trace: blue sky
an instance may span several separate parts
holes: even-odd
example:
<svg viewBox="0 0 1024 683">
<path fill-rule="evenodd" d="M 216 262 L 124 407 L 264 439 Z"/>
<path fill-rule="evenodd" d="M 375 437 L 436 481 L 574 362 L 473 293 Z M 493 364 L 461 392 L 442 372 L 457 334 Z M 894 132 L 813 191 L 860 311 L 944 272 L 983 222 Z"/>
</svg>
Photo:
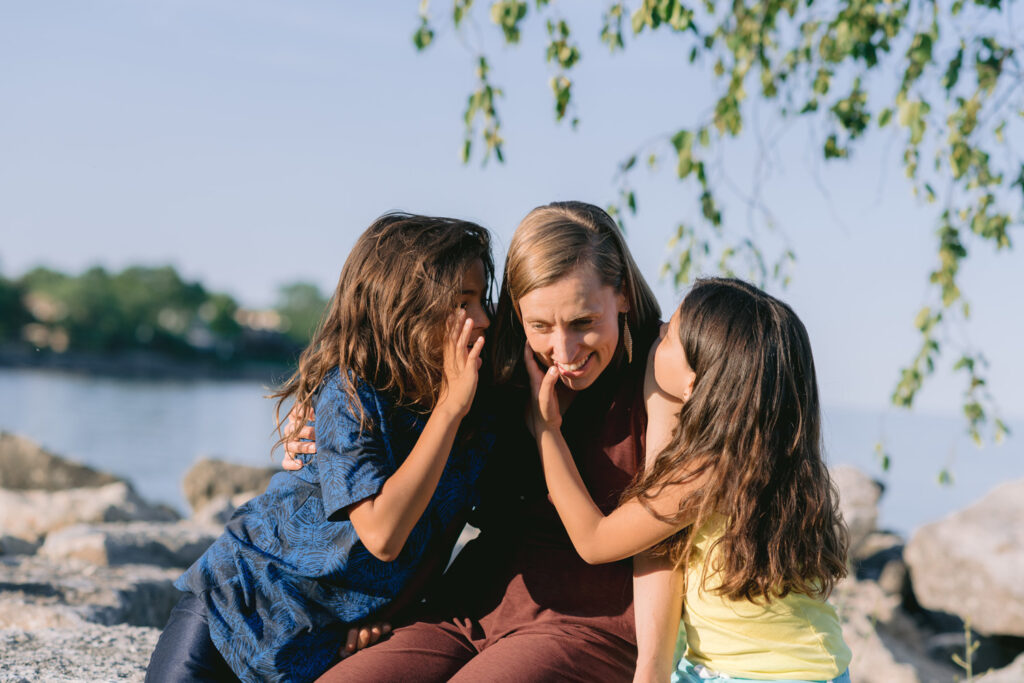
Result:
<svg viewBox="0 0 1024 683">
<path fill-rule="evenodd" d="M 581 122 L 576 132 L 555 121 L 539 22 L 528 23 L 523 45 L 504 48 L 483 7 L 476 28 L 459 37 L 441 22 L 435 44 L 419 55 L 412 45 L 417 3 L 295 3 L 230 0 L 99 1 L 2 4 L 0 18 L 0 272 L 11 277 L 39 263 L 74 272 L 96 263 L 115 269 L 131 263 L 173 264 L 185 274 L 254 306 L 269 304 L 279 283 L 306 278 L 329 291 L 356 236 L 381 212 L 397 209 L 475 219 L 496 232 L 499 258 L 518 221 L 531 207 L 557 199 L 580 199 L 603 205 L 615 197 L 614 165 L 649 137 L 695 122 L 711 102 L 712 84 L 705 73 L 685 66 L 685 55 L 672 35 L 645 36 L 614 57 L 597 41 L 599 9 L 580 1 L 558 3 L 573 21 L 583 55 L 573 86 Z M 805 129 L 794 127 L 774 138 L 771 173 L 762 190 L 797 258 L 792 286 L 777 293 L 793 305 L 809 328 L 827 404 L 884 411 L 899 368 L 915 351 L 914 313 L 927 301 L 927 274 L 934 262 L 933 210 L 914 200 L 899 168 L 900 139 L 876 133 L 849 163 L 825 166 Z M 1024 361 L 1021 357 L 1024 269 L 1020 250 L 998 256 L 980 245 L 962 271 L 963 288 L 974 308 L 968 337 L 991 361 L 991 386 L 1007 418 L 1024 418 Z M 667 173 L 638 175 L 640 214 L 629 222 L 629 243 L 667 311 L 680 295 L 657 278 L 667 239 L 679 218 L 694 215 L 690 194 Z M 494 81 L 506 91 L 500 103 L 508 163 L 461 165 L 462 110 L 473 83 L 473 46 L 481 36 L 490 48 Z M 941 371 L 920 396 L 920 410 L 953 414 L 959 407 L 962 382 Z M 748 138 L 725 151 L 720 162 L 731 183 L 749 185 L 757 150 Z M 726 221 L 745 222 L 748 214 L 736 194 L 724 189 Z"/>
</svg>

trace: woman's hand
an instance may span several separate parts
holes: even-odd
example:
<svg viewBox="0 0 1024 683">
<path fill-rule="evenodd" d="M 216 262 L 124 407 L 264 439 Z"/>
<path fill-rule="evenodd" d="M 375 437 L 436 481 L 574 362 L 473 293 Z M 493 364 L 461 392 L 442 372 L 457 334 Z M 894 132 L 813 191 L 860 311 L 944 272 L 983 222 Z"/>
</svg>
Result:
<svg viewBox="0 0 1024 683">
<path fill-rule="evenodd" d="M 444 384 L 434 411 L 449 412 L 454 418 L 461 419 L 469 412 L 478 383 L 478 372 L 482 363 L 480 356 L 484 343 L 484 336 L 478 337 L 470 348 L 469 338 L 474 326 L 473 320 L 468 318 L 465 310 L 459 309 L 444 349 Z"/>
<path fill-rule="evenodd" d="M 340 648 L 339 655 L 342 658 L 346 657 L 373 644 L 386 637 L 391 634 L 391 625 L 387 623 L 375 623 L 350 628 L 347 636 L 346 643 Z"/>
<path fill-rule="evenodd" d="M 560 407 L 556 391 L 559 377 L 557 368 L 553 365 L 548 368 L 546 372 L 542 372 L 534 357 L 531 347 L 526 342 L 524 350 L 524 359 L 531 386 L 531 403 L 530 418 L 534 428 L 534 435 L 539 436 L 544 429 L 560 430 L 562 419 Z"/>
<path fill-rule="evenodd" d="M 315 429 L 312 425 L 305 424 L 299 431 L 293 440 L 287 441 L 283 444 L 285 453 L 281 464 L 282 468 L 288 471 L 297 471 L 303 467 L 303 461 L 295 457 L 299 454 L 316 454 Z M 315 414 L 312 408 L 302 414 L 298 414 L 294 405 L 288 414 L 283 433 L 290 433 L 296 422 L 308 423 L 315 420 Z"/>
</svg>

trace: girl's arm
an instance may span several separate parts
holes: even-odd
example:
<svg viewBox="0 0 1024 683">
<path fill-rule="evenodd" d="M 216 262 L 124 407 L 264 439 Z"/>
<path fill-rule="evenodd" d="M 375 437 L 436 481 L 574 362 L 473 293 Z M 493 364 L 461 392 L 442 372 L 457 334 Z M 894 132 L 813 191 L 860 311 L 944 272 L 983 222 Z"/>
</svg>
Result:
<svg viewBox="0 0 1024 683">
<path fill-rule="evenodd" d="M 577 551 L 584 560 L 592 564 L 605 563 L 630 557 L 653 546 L 687 525 L 686 519 L 675 524 L 661 521 L 636 499 L 626 501 L 606 517 L 595 505 L 580 476 L 560 429 L 561 415 L 554 389 L 558 378 L 557 369 L 553 365 L 546 374 L 541 372 L 527 345 L 525 356 L 534 396 L 532 415 L 537 442 L 551 499 Z M 658 514 L 669 515 L 677 513 L 679 501 L 698 488 L 699 481 L 665 486 L 648 503 Z M 649 431 L 652 422 L 660 421 L 661 417 L 648 413 Z"/>
<path fill-rule="evenodd" d="M 444 355 L 446 381 L 444 390 L 412 450 L 398 469 L 384 483 L 379 492 L 351 506 L 347 513 L 363 545 L 380 560 L 390 562 L 397 558 L 408 537 L 433 495 L 450 453 L 459 424 L 470 408 L 477 384 L 483 338 L 479 337 L 471 349 L 467 346 L 473 323 L 461 309 L 454 330 L 447 342 Z"/>
<path fill-rule="evenodd" d="M 670 679 L 682 610 L 683 575 L 680 570 L 675 569 L 670 559 L 644 551 L 633 557 L 633 579 L 634 611 L 638 652 L 637 664 L 634 675 L 634 683 L 662 683 Z M 645 469 L 649 471 L 660 453 L 671 439 L 671 428 L 678 420 L 679 403 L 670 399 L 660 391 L 654 379 L 653 368 L 654 348 L 649 352 L 644 391 L 646 412 L 648 416 L 645 443 Z"/>
<path fill-rule="evenodd" d="M 681 571 L 674 568 L 669 558 L 663 556 L 655 557 L 648 552 L 643 552 L 633 557 L 634 575 L 633 579 L 634 609 L 638 654 L 633 683 L 663 683 L 669 679 L 673 668 L 675 647 L 682 613 L 682 602 L 683 576 Z"/>
</svg>

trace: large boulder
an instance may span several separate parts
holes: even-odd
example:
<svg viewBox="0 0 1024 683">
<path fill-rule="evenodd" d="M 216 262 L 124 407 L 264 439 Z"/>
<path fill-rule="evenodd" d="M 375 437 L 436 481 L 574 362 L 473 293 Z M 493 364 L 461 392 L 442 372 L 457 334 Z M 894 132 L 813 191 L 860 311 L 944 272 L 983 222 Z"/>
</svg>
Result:
<svg viewBox="0 0 1024 683">
<path fill-rule="evenodd" d="M 59 491 L 72 488 L 95 487 L 124 481 L 114 475 L 96 470 L 90 467 L 69 461 L 51 453 L 29 439 L 4 431 L 0 431 L 0 489 L 22 490 L 29 489 L 52 491 Z"/>
<path fill-rule="evenodd" d="M 1024 636 L 1024 534 L 1024 479 L 1001 484 L 976 503 L 937 522 L 924 526 L 915 533 L 906 547 L 904 556 L 910 571 L 914 592 L 919 603 L 929 609 L 954 614 L 969 622 L 974 629 L 982 634 Z"/>
<path fill-rule="evenodd" d="M 58 562 L 72 558 L 100 565 L 144 564 L 183 568 L 190 566 L 209 546 L 219 534 L 219 529 L 181 523 L 134 522 L 72 526 L 50 533 L 37 553 L 41 556 Z"/>
<path fill-rule="evenodd" d="M 137 626 L 163 627 L 171 610 L 181 595 L 172 585 L 181 571 L 146 565 L 128 565 L 116 567 L 102 567 L 75 560 L 52 562 L 38 556 L 15 560 L 4 558 L 0 563 L 0 629 L 14 628 L 28 630 L 47 628 L 71 628 L 87 623 L 110 625 L 125 623 Z"/>
<path fill-rule="evenodd" d="M 851 559 L 858 559 L 861 555 L 861 549 L 869 535 L 875 531 L 878 515 L 878 504 L 882 491 L 881 485 L 856 468 L 848 465 L 838 465 L 830 469 L 830 474 L 839 491 L 839 507 L 849 531 L 849 555 Z"/>
<path fill-rule="evenodd" d="M 912 618 L 902 609 L 899 597 L 887 594 L 874 582 L 846 579 L 838 585 L 831 599 L 839 614 L 842 625 L 844 639 L 851 649 L 853 656 L 850 666 L 852 683 L 926 683 L 955 680 L 957 670 L 948 662 L 937 662 L 929 657 L 925 636 L 918 629 Z"/>
<path fill-rule="evenodd" d="M 89 488 L 77 488 L 61 491 L 37 490 L 0 490 L 0 528 L 6 534 L 34 542 L 55 530 L 76 524 L 87 523 L 130 521 L 175 521 L 180 517 L 173 509 L 162 505 L 152 505 L 140 497 L 127 482 L 116 482 Z"/>
<path fill-rule="evenodd" d="M 0 681 L 15 683 L 42 681 L 121 681 L 142 683 L 149 660 L 160 634 L 160 630 L 126 625 L 108 626 L 87 624 L 73 627 L 48 628 L 36 630 L 0 629 L 0 650 L 3 654 L 3 664 L 0 668 Z"/>
<path fill-rule="evenodd" d="M 183 482 L 184 494 L 192 510 L 196 512 L 201 511 L 212 502 L 216 503 L 227 498 L 238 505 L 239 495 L 243 501 L 265 490 L 272 476 L 284 470 L 274 467 L 255 467 L 237 464 L 214 459 L 201 459 L 186 473 Z"/>
</svg>

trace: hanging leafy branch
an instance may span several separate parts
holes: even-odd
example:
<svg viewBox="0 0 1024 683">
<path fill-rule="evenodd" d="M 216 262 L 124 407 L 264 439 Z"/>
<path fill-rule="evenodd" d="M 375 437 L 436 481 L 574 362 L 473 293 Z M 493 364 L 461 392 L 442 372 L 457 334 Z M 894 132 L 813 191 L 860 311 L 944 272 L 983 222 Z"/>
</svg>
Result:
<svg viewBox="0 0 1024 683">
<path fill-rule="evenodd" d="M 1010 231 L 1024 224 L 1024 147 L 1010 140 L 1024 117 L 1024 71 L 1021 64 L 1022 47 L 1012 0 L 750 0 L 682 2 L 678 0 L 641 0 L 603 5 L 599 41 L 613 52 L 626 51 L 627 42 L 660 30 L 680 36 L 679 62 L 710 72 L 717 86 L 714 106 L 705 116 L 645 141 L 617 165 L 618 198 L 608 208 L 622 224 L 637 211 L 636 173 L 670 167 L 683 185 L 692 190 L 699 221 L 681 221 L 669 239 L 670 255 L 664 271 L 680 286 L 711 263 L 726 274 L 741 274 L 758 281 L 788 282 L 795 252 L 775 231 L 776 225 L 757 185 L 745 200 L 752 217 L 745 230 L 734 221 L 724 222 L 720 194 L 730 183 L 719 157 L 730 141 L 761 133 L 751 129 L 751 92 L 784 126 L 804 125 L 820 146 L 823 161 L 850 160 L 868 133 L 889 127 L 902 141 L 904 170 L 911 192 L 936 208 L 936 264 L 929 274 L 928 300 L 914 321 L 921 345 L 901 373 L 891 398 L 895 405 L 909 407 L 941 358 L 954 358 L 950 368 L 965 378 L 963 408 L 969 434 L 980 444 L 985 433 L 999 441 L 1007 432 L 986 386 L 987 363 L 980 350 L 963 340 L 971 308 L 960 288 L 960 267 L 973 248 L 1010 249 Z M 545 57 L 553 70 L 551 78 L 556 120 L 579 121 L 574 108 L 572 70 L 583 56 L 566 19 L 549 0 L 498 0 L 490 3 L 490 19 L 506 45 L 518 44 L 530 14 L 537 14 L 548 30 Z M 503 161 L 503 143 L 496 103 L 502 92 L 490 83 L 488 62 L 482 50 L 476 56 L 478 83 L 467 104 L 463 160 L 471 160 L 474 140 L 482 141 L 484 162 L 492 155 Z M 426 0 L 422 1 L 414 43 L 424 50 L 434 37 Z M 456 31 L 462 31 L 473 0 L 453 0 L 450 19 Z M 763 156 L 767 143 L 758 139 Z"/>
</svg>

